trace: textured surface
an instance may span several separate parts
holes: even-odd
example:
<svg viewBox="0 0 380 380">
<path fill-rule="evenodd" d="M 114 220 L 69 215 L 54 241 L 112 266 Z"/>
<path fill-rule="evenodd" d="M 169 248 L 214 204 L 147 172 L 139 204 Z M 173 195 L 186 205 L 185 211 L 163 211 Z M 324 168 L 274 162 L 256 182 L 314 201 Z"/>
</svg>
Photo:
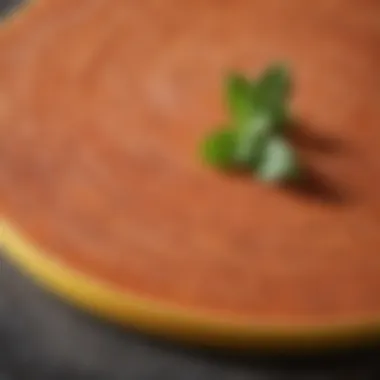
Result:
<svg viewBox="0 0 380 380">
<path fill-rule="evenodd" d="M 379 316 L 380 262 L 380 210 L 378 169 L 380 132 L 378 128 L 380 95 L 377 71 L 380 60 L 380 3 L 371 1 L 321 1 L 309 4 L 299 0 L 258 2 L 245 0 L 220 2 L 182 1 L 180 8 L 172 0 L 140 2 L 126 1 L 88 0 L 58 0 L 33 7 L 0 36 L 0 101 L 0 210 L 30 238 L 54 258 L 126 292 L 218 316 L 240 318 L 251 323 L 296 323 L 313 324 L 372 318 Z M 319 177 L 309 187 L 309 198 L 300 192 L 265 187 L 256 182 L 219 175 L 201 166 L 196 157 L 197 145 L 204 133 L 225 117 L 220 97 L 223 74 L 234 68 L 255 72 L 276 58 L 290 61 L 297 83 L 294 106 L 304 138 L 299 147 L 304 164 Z M 329 149 L 317 145 L 310 136 L 319 136 L 330 143 Z M 227 208 L 226 200 L 234 200 Z"/>
</svg>

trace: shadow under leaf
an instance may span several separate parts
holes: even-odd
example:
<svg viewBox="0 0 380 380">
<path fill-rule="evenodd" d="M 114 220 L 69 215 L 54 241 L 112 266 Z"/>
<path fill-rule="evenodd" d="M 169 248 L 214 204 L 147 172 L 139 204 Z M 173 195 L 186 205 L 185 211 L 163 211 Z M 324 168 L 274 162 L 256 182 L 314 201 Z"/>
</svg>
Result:
<svg viewBox="0 0 380 380">
<path fill-rule="evenodd" d="M 328 154 L 334 154 L 339 152 L 343 149 L 343 145 L 341 140 L 336 137 L 324 135 L 315 131 L 316 130 L 306 123 L 299 120 L 293 123 L 289 128 L 289 137 L 293 142 L 297 146 L 301 149 L 311 151 Z"/>
<path fill-rule="evenodd" d="M 309 167 L 304 166 L 301 171 L 298 181 L 289 182 L 283 185 L 283 188 L 306 200 L 311 200 L 329 204 L 337 204 L 335 205 L 343 204 L 347 199 L 347 194 L 328 178 L 324 175 Z"/>
</svg>

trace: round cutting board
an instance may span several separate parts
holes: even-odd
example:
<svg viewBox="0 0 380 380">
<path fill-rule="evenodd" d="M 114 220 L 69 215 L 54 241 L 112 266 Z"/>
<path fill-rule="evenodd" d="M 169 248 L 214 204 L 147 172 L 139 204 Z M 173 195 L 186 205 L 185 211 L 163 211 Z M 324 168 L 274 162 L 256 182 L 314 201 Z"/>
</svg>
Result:
<svg viewBox="0 0 380 380">
<path fill-rule="evenodd" d="M 378 72 L 380 61 L 380 4 L 372 1 L 323 1 L 316 2 L 268 0 L 183 1 L 81 0 L 38 1 L 3 25 L 0 35 L 0 211 L 4 218 L 2 237 L 6 256 L 47 287 L 75 303 L 111 319 L 154 333 L 212 345 L 246 346 L 313 345 L 348 342 L 380 332 L 380 149 L 380 84 Z M 202 165 L 197 148 L 204 135 L 227 118 L 223 101 L 223 80 L 227 73 L 238 70 L 253 77 L 274 60 L 286 62 L 293 72 L 295 88 L 292 106 L 298 122 L 293 126 L 293 139 L 306 170 L 301 185 L 290 189 L 265 185 L 249 176 L 245 178 L 223 174 Z"/>
</svg>

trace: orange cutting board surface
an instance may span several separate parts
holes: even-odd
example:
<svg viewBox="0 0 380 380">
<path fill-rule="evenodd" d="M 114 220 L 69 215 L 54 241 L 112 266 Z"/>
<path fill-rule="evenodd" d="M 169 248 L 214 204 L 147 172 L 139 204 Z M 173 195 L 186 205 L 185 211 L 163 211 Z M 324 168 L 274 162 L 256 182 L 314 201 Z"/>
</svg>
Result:
<svg viewBox="0 0 380 380">
<path fill-rule="evenodd" d="M 223 1 L 121 0 L 39 0 L 3 25 L 0 35 L 0 210 L 8 224 L 5 240 L 10 256 L 62 293 L 78 299 L 68 282 L 81 279 L 86 304 L 106 305 L 108 297 L 118 295 L 121 304 L 132 296 L 148 314 L 160 311 L 157 321 L 175 321 L 184 328 L 212 330 L 215 336 L 232 326 L 249 337 L 262 326 L 273 326 L 273 331 L 318 330 L 332 326 L 380 323 L 380 76 L 380 3 L 376 1 L 227 0 Z M 307 171 L 303 184 L 292 189 L 263 185 L 254 179 L 225 175 L 204 166 L 199 159 L 198 146 L 205 134 L 226 119 L 222 79 L 233 69 L 254 76 L 273 61 L 286 61 L 293 73 L 295 85 L 292 107 L 297 119 L 295 143 Z M 132 302 L 124 311 L 113 302 L 114 310 L 102 310 L 106 314 L 116 313 L 135 324 Z M 90 283 L 106 291 L 96 300 L 96 292 L 86 298 L 85 289 Z"/>
</svg>

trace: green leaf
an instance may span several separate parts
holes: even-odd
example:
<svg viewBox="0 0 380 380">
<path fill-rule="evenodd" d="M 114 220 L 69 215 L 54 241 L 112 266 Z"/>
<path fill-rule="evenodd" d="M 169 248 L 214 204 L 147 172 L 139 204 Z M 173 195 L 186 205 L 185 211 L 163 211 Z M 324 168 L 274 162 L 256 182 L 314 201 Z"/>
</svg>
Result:
<svg viewBox="0 0 380 380">
<path fill-rule="evenodd" d="M 235 127 L 239 127 L 243 123 L 249 118 L 253 111 L 253 106 L 254 106 L 252 97 L 253 95 L 253 87 L 251 83 L 242 75 L 238 74 L 232 74 L 227 77 L 226 85 L 226 89 L 227 105 L 233 122 Z"/>
<path fill-rule="evenodd" d="M 208 164 L 222 168 L 226 168 L 230 167 L 234 165 L 235 134 L 233 130 L 224 128 L 224 129 L 217 130 L 208 135 L 203 142 L 202 149 L 202 155 L 204 159 Z"/>
<path fill-rule="evenodd" d="M 290 74 L 286 66 L 277 64 L 279 65 L 273 65 L 266 69 L 258 79 L 255 88 L 255 97 L 254 102 L 263 106 L 269 107 L 280 104 L 286 102 L 290 95 L 291 91 L 291 85 Z"/>
<path fill-rule="evenodd" d="M 258 167 L 257 174 L 260 179 L 266 182 L 280 182 L 293 179 L 298 174 L 298 167 L 296 155 L 291 145 L 283 138 L 279 136 L 273 136 L 268 142 L 265 148 Z"/>
<path fill-rule="evenodd" d="M 240 128 L 236 130 L 236 140 L 234 153 L 235 161 L 241 165 L 251 168 L 257 165 L 264 149 L 271 135 L 271 122 L 269 118 L 264 115 L 257 114 L 246 121 Z"/>
<path fill-rule="evenodd" d="M 272 128 L 278 132 L 282 132 L 289 119 L 289 111 L 288 102 L 291 91 L 291 84 L 290 75 L 286 67 L 281 65 L 272 65 L 258 78 L 253 97 L 253 102 L 257 110 L 268 115 L 271 120 Z"/>
</svg>

